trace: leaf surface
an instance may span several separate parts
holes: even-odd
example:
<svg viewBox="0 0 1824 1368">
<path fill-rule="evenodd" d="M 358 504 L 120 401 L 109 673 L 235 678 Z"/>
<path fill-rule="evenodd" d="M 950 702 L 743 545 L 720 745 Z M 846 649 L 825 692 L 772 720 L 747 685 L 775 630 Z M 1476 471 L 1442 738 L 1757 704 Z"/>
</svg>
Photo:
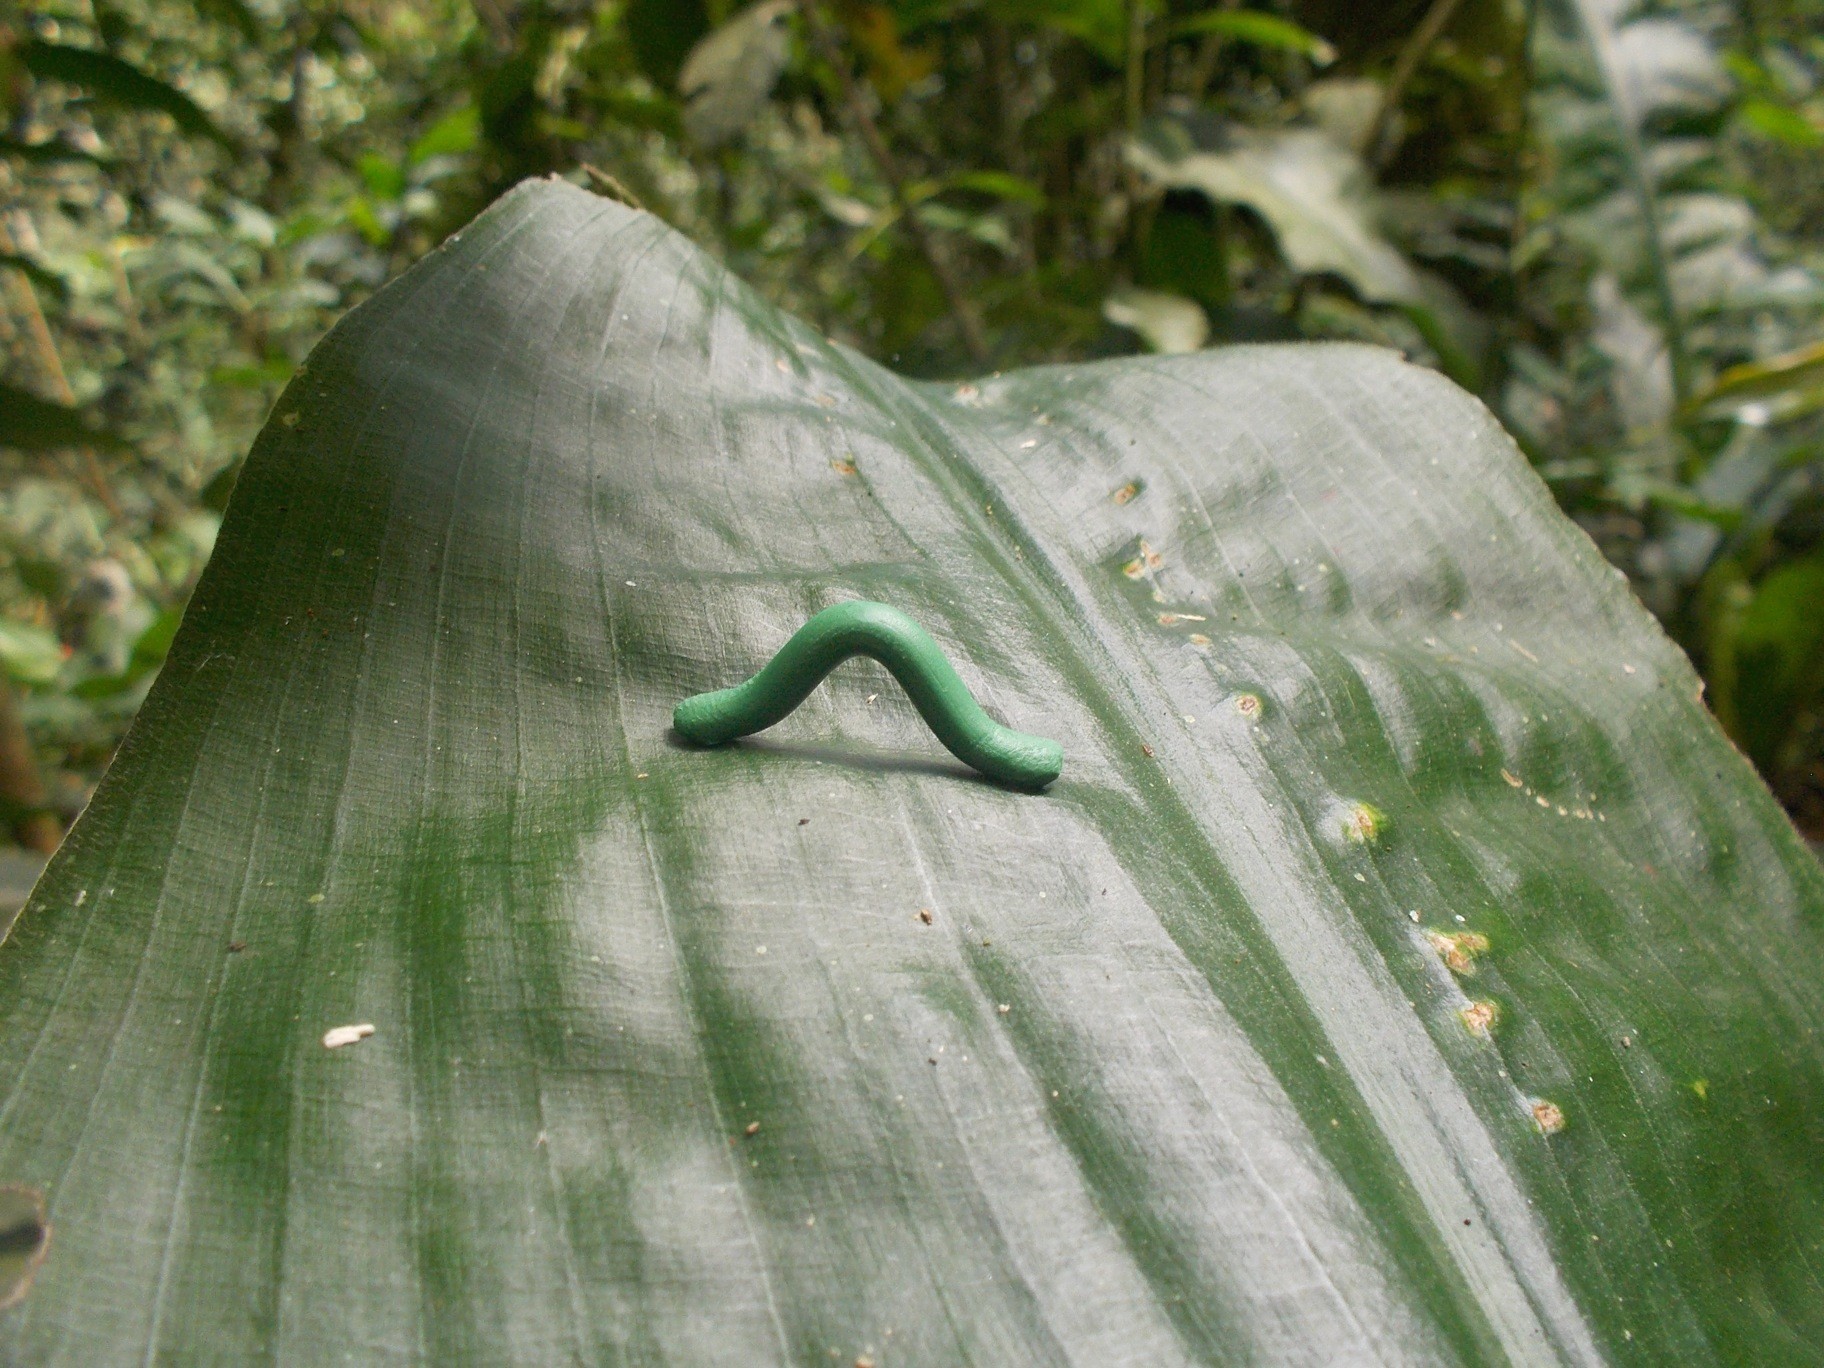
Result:
<svg viewBox="0 0 1824 1368">
<path fill-rule="evenodd" d="M 130 740 L 0 950 L 0 1186 L 44 1194 L 52 1240 L 20 1304 L 0 1316 L 0 1361 L 52 1364 L 230 1361 L 1011 1363 L 1817 1361 L 1824 1332 L 1816 1247 L 1824 1213 L 1820 869 L 1697 701 L 1696 678 L 1478 405 L 1437 376 L 1361 346 L 1236 348 L 913 387 L 781 315 L 655 219 L 556 183 L 526 185 L 341 324 L 291 383 L 240 477 L 215 555 Z M 997 718 L 1064 743 L 1064 778 L 1036 798 L 981 783 L 942 753 L 883 671 L 846 665 L 783 725 L 744 744 L 698 752 L 667 738 L 676 701 L 747 677 L 815 610 L 850 597 L 892 602 L 923 623 Z"/>
</svg>

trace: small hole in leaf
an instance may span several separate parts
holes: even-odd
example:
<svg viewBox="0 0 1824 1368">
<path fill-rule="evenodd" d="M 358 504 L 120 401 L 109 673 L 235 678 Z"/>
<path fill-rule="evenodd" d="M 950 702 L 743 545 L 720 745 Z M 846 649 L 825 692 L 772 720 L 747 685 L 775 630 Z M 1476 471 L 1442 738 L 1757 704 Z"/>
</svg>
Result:
<svg viewBox="0 0 1824 1368">
<path fill-rule="evenodd" d="M 0 1310 L 18 1304 L 29 1290 L 34 1273 L 44 1257 L 50 1237 L 43 1196 L 35 1189 L 17 1186 L 0 1187 Z"/>
</svg>

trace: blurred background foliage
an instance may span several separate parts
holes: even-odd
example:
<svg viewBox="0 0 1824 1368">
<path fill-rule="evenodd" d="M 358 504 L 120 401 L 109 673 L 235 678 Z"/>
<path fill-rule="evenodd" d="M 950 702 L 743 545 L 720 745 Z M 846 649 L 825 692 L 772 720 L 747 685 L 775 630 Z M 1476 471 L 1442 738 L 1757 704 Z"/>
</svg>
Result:
<svg viewBox="0 0 1824 1368">
<path fill-rule="evenodd" d="M 1559 498 L 1700 664 L 1718 717 L 1815 840 L 1824 831 L 1824 0 L 1388 0 L 760 0 L 43 0 L 0 13 L 0 815 L 22 843 L 46 847 L 84 799 L 148 687 L 212 541 L 238 462 L 291 371 L 335 319 L 522 176 L 555 173 L 649 209 L 713 250 L 770 298 L 901 371 L 924 376 L 1264 339 L 1353 337 L 1395 347 L 1477 392 L 1500 414 Z"/>
</svg>

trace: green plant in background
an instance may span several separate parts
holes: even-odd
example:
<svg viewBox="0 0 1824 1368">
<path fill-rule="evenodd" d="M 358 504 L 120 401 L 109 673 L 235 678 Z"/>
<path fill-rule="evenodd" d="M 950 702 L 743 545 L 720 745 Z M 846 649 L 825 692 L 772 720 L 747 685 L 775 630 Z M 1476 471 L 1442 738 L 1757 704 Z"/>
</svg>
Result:
<svg viewBox="0 0 1824 1368">
<path fill-rule="evenodd" d="M 1824 833 L 1824 744 L 1808 574 L 1824 532 L 1816 374 L 1824 204 L 1816 168 L 1824 127 L 1818 7 L 1805 1 L 1620 5 L 1586 0 L 1432 0 L 1371 7 L 1320 0 L 1241 4 L 1161 0 L 825 0 L 440 3 L 38 0 L 7 25 L 4 41 L 7 367 L 1 380 L 51 406 L 0 405 L 21 512 L 0 514 L 15 556 L 0 592 L 12 620 L 73 648 L 58 674 L 13 671 L 35 739 L 72 801 L 112 749 L 147 677 L 107 699 L 91 681 L 132 673 L 83 646 L 98 614 L 148 622 L 184 601 L 239 454 L 293 366 L 331 320 L 513 182 L 555 172 L 646 206 L 710 249 L 766 297 L 907 374 L 944 377 L 1028 363 L 1269 339 L 1350 338 L 1390 345 L 1472 387 L 1503 417 L 1558 495 L 1701 665 L 1718 715 L 1809 829 Z"/>
</svg>

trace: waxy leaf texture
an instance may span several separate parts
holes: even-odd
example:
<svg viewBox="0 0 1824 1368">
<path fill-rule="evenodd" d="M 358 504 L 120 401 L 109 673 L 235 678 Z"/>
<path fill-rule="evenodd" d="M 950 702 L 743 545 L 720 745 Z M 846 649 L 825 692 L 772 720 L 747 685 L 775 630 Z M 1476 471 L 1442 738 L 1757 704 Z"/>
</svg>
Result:
<svg viewBox="0 0 1824 1368">
<path fill-rule="evenodd" d="M 0 1183 L 31 1218 L 31 1284 L 0 1317 L 0 1364 L 562 1364 L 1799 1363 L 1824 1361 L 1824 875 L 1702 706 L 1693 673 L 1475 400 L 1389 353 L 1355 346 L 1242 347 L 914 385 L 782 316 L 659 220 L 556 182 L 525 184 L 338 326 L 292 383 L 255 448 L 168 664 L 100 791 L 0 948 Z M 1063 743 L 1064 777 L 1038 796 L 987 784 L 944 753 L 882 668 L 848 663 L 780 726 L 710 751 L 669 734 L 679 699 L 746 679 L 814 612 L 850 598 L 893 604 L 929 631 L 997 722 Z"/>
</svg>

